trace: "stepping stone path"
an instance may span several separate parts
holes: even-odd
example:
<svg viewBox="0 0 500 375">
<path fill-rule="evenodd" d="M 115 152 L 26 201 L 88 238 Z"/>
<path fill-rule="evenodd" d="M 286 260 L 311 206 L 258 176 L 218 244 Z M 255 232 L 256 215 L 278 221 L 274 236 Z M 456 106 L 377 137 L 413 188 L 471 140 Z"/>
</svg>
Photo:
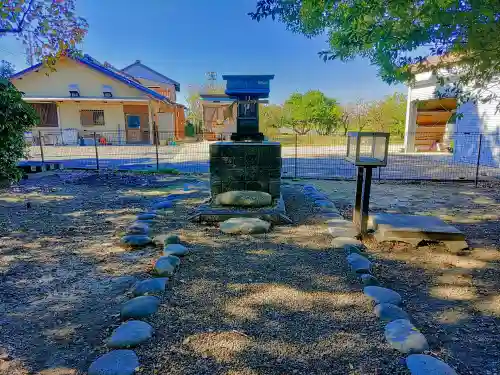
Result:
<svg viewBox="0 0 500 375">
<path fill-rule="evenodd" d="M 145 213 L 137 215 L 137 220 L 153 220 L 157 218 L 157 214 L 155 213 Z"/>
<path fill-rule="evenodd" d="M 429 349 L 428 343 L 425 337 L 409 320 L 403 319 L 398 319 L 387 324 L 385 328 L 385 337 L 389 344 L 395 349 L 403 353 L 420 353 Z"/>
<path fill-rule="evenodd" d="M 173 205 L 172 201 L 166 200 L 164 201 L 159 202 L 155 204 L 154 204 L 152 208 L 155 210 L 159 210 L 171 208 L 173 207 Z"/>
<path fill-rule="evenodd" d="M 350 266 L 352 271 L 356 273 L 370 273 L 371 271 L 371 262 L 366 258 L 356 253 L 351 253 L 351 254 L 347 256 L 347 260 Z"/>
<path fill-rule="evenodd" d="M 110 338 L 107 343 L 108 347 L 115 348 L 123 348 L 134 347 L 148 340 L 152 337 L 154 330 L 152 326 L 145 322 L 133 320 L 121 324 L 119 327 L 114 330 Z"/>
<path fill-rule="evenodd" d="M 140 296 L 132 299 L 126 302 L 122 307 L 120 315 L 123 320 L 132 318 L 137 319 L 144 318 L 149 316 L 157 311 L 160 303 L 160 299 L 154 296 Z"/>
<path fill-rule="evenodd" d="M 456 371 L 449 366 L 445 363 L 440 360 L 435 358 L 428 355 L 418 354 L 412 354 L 407 357 L 406 362 L 407 366 L 410 371 L 411 375 L 457 375 Z"/>
<path fill-rule="evenodd" d="M 397 306 L 392 304 L 386 303 L 382 303 L 375 306 L 374 311 L 375 315 L 383 321 L 389 322 L 400 319 L 410 320 L 409 316 L 404 310 Z"/>
<path fill-rule="evenodd" d="M 180 244 L 169 244 L 164 247 L 164 249 L 163 254 L 166 256 L 170 255 L 174 255 L 175 256 L 180 257 L 188 255 L 189 251 L 186 247 Z"/>
<path fill-rule="evenodd" d="M 272 197 L 269 193 L 258 191 L 229 191 L 217 195 L 215 199 L 215 204 L 224 206 L 247 207 L 261 207 L 270 206 L 272 203 Z"/>
<path fill-rule="evenodd" d="M 167 278 L 155 278 L 141 281 L 135 284 L 131 293 L 135 296 L 139 296 L 149 294 L 156 294 L 164 292 L 169 279 Z"/>
<path fill-rule="evenodd" d="M 343 226 L 330 226 L 328 229 L 329 234 L 334 237 L 355 237 L 358 235 L 359 231 L 354 224 L 350 222 L 345 222 L 347 223 Z"/>
<path fill-rule="evenodd" d="M 365 295 L 372 299 L 376 304 L 384 303 L 388 303 L 396 305 L 400 305 L 402 300 L 400 294 L 390 289 L 377 286 L 368 286 L 363 289 Z"/>
<path fill-rule="evenodd" d="M 177 268 L 180 264 L 180 260 L 178 257 L 171 255 L 162 256 L 155 261 L 154 270 L 155 274 L 159 276 L 173 276 Z"/>
<path fill-rule="evenodd" d="M 270 223 L 260 219 L 256 218 L 245 218 L 232 218 L 225 221 L 220 224 L 221 231 L 227 234 L 256 234 L 267 233 L 270 228 Z"/>
<path fill-rule="evenodd" d="M 327 200 L 323 199 L 319 199 L 321 200 L 316 200 L 315 203 L 317 206 L 327 208 L 335 208 L 335 205 L 331 202 Z"/>
<path fill-rule="evenodd" d="M 368 286 L 379 286 L 380 284 L 377 278 L 370 274 L 366 273 L 362 274 L 361 273 L 360 279 L 363 285 Z"/>
<path fill-rule="evenodd" d="M 135 373 L 135 369 L 139 366 L 138 358 L 134 351 L 130 350 L 114 350 L 96 359 L 90 366 L 88 371 L 88 375 L 132 375 Z"/>
<path fill-rule="evenodd" d="M 147 224 L 143 223 L 135 222 L 127 228 L 127 234 L 131 234 L 148 235 L 150 231 L 149 227 Z"/>
<path fill-rule="evenodd" d="M 132 247 L 142 247 L 147 245 L 151 243 L 152 241 L 150 237 L 146 235 L 134 234 L 128 234 L 130 235 L 126 235 L 121 238 L 121 243 L 124 245 Z"/>
</svg>

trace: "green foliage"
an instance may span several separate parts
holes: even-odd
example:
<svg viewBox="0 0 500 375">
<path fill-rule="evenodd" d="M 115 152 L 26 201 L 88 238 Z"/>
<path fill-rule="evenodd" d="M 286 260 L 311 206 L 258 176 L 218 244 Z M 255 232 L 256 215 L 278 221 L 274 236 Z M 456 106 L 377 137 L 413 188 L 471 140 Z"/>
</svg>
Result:
<svg viewBox="0 0 500 375">
<path fill-rule="evenodd" d="M 489 86 L 498 84 L 497 76 L 500 68 L 500 8 L 498 0 L 394 0 L 259 0 L 255 12 L 249 14 L 256 21 L 266 17 L 277 18 L 293 31 L 311 37 L 328 33 L 329 48 L 319 53 L 325 61 L 336 59 L 346 61 L 358 56 L 364 57 L 379 68 L 379 75 L 388 83 L 413 81 L 417 73 L 431 69 L 447 90 L 443 95 L 456 95 L 461 103 L 481 96 L 486 100 L 491 100 L 496 96 Z M 451 70 L 460 74 L 457 82 L 447 82 L 443 75 Z M 425 60 L 430 56 L 439 56 L 430 62 Z M 479 88 L 473 91 L 469 90 L 470 85 Z"/>
<path fill-rule="evenodd" d="M 88 24 L 86 20 L 75 15 L 75 0 L 3 0 L 0 9 L 0 36 L 10 34 L 21 40 L 25 44 L 30 43 L 36 57 L 51 66 L 59 56 L 69 50 L 75 49 L 76 45 L 82 42 L 88 28 Z"/>
<path fill-rule="evenodd" d="M 324 95 L 321 91 L 315 90 L 311 90 L 304 94 L 294 93 L 285 101 L 284 108 L 285 113 L 289 114 L 286 122 L 286 126 L 291 128 L 297 133 L 301 135 L 306 134 L 312 130 L 316 130 L 320 134 L 324 135 L 333 133 L 339 125 L 339 111 L 337 101 Z"/>
<path fill-rule="evenodd" d="M 39 121 L 38 116 L 32 106 L 26 103 L 22 98 L 22 93 L 17 90 L 13 85 L 4 80 L 0 79 L 0 180 L 15 180 L 19 179 L 21 175 L 20 171 L 17 167 L 17 162 L 26 156 L 26 142 L 23 134 Z"/>
<path fill-rule="evenodd" d="M 4 78 L 8 78 L 12 76 L 15 72 L 15 70 L 14 65 L 9 62 L 5 60 L 1 60 L 0 63 L 0 79 Z"/>
</svg>

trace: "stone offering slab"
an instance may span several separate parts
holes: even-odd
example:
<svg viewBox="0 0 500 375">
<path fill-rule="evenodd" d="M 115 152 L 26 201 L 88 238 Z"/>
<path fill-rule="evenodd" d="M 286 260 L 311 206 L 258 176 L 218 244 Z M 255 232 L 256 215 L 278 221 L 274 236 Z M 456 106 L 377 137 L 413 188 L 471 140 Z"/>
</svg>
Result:
<svg viewBox="0 0 500 375">
<path fill-rule="evenodd" d="M 408 243 L 417 246 L 424 241 L 432 241 L 441 242 L 447 246 L 451 252 L 457 252 L 469 247 L 466 242 L 464 234 L 459 229 L 448 224 L 439 218 L 430 216 L 409 215 L 399 214 L 378 213 L 369 216 L 369 228 L 375 230 L 375 238 L 378 242 L 389 241 L 399 241 Z"/>
</svg>

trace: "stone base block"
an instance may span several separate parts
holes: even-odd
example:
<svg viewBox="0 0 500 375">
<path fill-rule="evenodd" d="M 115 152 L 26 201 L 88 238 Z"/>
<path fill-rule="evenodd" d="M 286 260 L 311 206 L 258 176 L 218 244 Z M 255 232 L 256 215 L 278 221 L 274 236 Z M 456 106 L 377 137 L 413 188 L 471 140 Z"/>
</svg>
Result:
<svg viewBox="0 0 500 375">
<path fill-rule="evenodd" d="M 286 215 L 285 205 L 282 196 L 274 200 L 272 205 L 268 207 L 254 208 L 231 207 L 225 206 L 216 206 L 213 199 L 208 203 L 200 205 L 189 219 L 195 222 L 209 222 L 209 223 L 226 221 L 231 218 L 242 217 L 250 217 L 257 218 L 276 224 L 291 224 L 292 222 Z"/>
<path fill-rule="evenodd" d="M 210 145 L 210 185 L 212 198 L 214 198 L 219 194 L 229 191 L 248 190 L 268 192 L 273 198 L 279 198 L 280 194 L 281 178 L 281 147 L 280 143 L 274 142 L 218 142 Z"/>
</svg>

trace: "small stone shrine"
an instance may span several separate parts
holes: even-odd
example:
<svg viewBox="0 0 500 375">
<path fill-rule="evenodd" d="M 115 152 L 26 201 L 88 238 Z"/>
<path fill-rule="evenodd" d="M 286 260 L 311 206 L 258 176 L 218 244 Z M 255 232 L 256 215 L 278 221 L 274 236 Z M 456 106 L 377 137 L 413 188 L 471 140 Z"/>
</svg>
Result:
<svg viewBox="0 0 500 375">
<path fill-rule="evenodd" d="M 236 101 L 237 108 L 236 131 L 231 137 L 232 142 L 218 142 L 210 145 L 210 183 L 212 198 L 216 198 L 218 194 L 230 191 L 246 190 L 267 192 L 274 198 L 279 198 L 280 194 L 281 172 L 281 143 L 264 141 L 264 136 L 259 131 L 259 99 L 268 98 L 270 90 L 270 81 L 275 76 L 269 75 L 246 76 L 242 75 L 224 75 L 223 79 L 227 81 L 225 93 Z"/>
<path fill-rule="evenodd" d="M 284 205 L 281 196 L 281 143 L 265 141 L 264 136 L 259 130 L 259 101 L 269 97 L 270 89 L 270 82 L 275 75 L 223 75 L 226 85 L 225 95 L 232 100 L 237 109 L 236 114 L 236 132 L 232 133 L 230 141 L 217 142 L 210 145 L 210 180 L 211 200 L 209 204 L 201 205 L 192 219 L 202 221 L 222 221 L 232 217 L 256 217 L 275 222 L 290 221 L 285 215 Z M 258 198 L 252 198 L 261 195 L 265 204 L 259 204 Z M 232 206 L 228 201 L 234 196 L 235 202 Z M 250 204 L 237 204 L 251 200 L 255 200 Z M 218 195 L 222 195 L 223 199 L 218 199 Z"/>
</svg>

